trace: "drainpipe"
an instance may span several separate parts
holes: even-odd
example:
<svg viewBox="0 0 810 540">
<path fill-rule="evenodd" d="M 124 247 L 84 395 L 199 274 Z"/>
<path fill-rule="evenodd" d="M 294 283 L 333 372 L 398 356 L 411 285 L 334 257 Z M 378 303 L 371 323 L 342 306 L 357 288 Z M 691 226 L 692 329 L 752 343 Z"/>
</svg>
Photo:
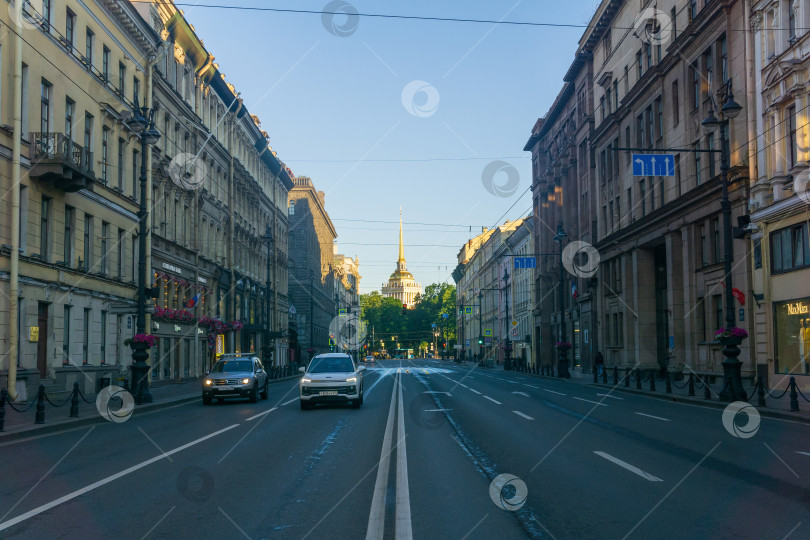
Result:
<svg viewBox="0 0 810 540">
<path fill-rule="evenodd" d="M 228 140 L 229 166 L 228 201 L 229 224 L 228 239 L 229 243 L 228 252 L 228 267 L 231 273 L 230 288 L 229 294 L 232 305 L 231 313 L 233 314 L 233 320 L 237 320 L 236 314 L 238 313 L 235 303 L 235 289 L 236 285 L 234 257 L 234 246 L 235 238 L 234 215 L 234 148 L 235 132 L 237 117 L 242 107 L 242 100 L 235 96 L 234 100 L 237 104 L 236 109 L 231 113 L 232 115 L 229 121 Z M 236 349 L 235 344 L 236 337 L 234 334 L 232 347 L 234 353 Z M 233 107 L 233 101 L 229 107 Z"/>
<path fill-rule="evenodd" d="M 154 228 L 155 214 L 151 209 L 153 204 L 152 197 L 153 192 L 152 183 L 152 145 L 146 145 L 146 158 L 148 166 L 146 169 L 147 184 L 146 197 L 146 208 L 150 210 L 148 218 L 149 220 L 149 228 L 146 237 L 146 250 L 145 257 L 148 283 L 151 285 L 153 276 L 151 251 L 152 251 L 151 241 Z M 147 106 L 151 108 L 153 105 L 153 69 L 158 59 L 157 54 L 150 54 L 147 59 L 146 72 L 146 94 L 143 106 Z M 151 310 L 147 308 L 145 316 L 145 328 L 147 333 L 151 333 Z M 150 382 L 152 378 L 152 370 L 150 369 L 147 375 Z"/>
<path fill-rule="evenodd" d="M 9 338 L 8 393 L 12 400 L 16 401 L 18 397 L 16 389 L 17 377 L 17 363 L 19 354 L 18 331 L 19 311 L 18 300 L 19 290 L 20 202 L 22 118 L 22 35 L 22 1 L 18 0 L 14 5 L 15 34 L 13 106 L 12 187 L 11 244 L 9 290 Z"/>
</svg>

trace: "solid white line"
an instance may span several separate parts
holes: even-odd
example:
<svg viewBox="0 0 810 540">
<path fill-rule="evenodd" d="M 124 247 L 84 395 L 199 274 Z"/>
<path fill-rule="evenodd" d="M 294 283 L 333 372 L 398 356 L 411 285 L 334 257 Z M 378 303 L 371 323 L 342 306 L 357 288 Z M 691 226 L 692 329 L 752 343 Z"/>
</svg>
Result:
<svg viewBox="0 0 810 540">
<path fill-rule="evenodd" d="M 511 411 L 514 413 L 528 420 L 534 420 L 534 418 L 527 415 L 519 411 Z"/>
<path fill-rule="evenodd" d="M 396 452 L 397 456 L 396 483 L 395 536 L 396 540 L 409 540 L 413 539 L 409 491 L 406 442 L 405 437 L 403 395 L 403 388 L 399 384 L 398 398 L 398 440 Z"/>
<path fill-rule="evenodd" d="M 609 394 L 601 393 L 597 393 L 597 396 L 601 396 L 610 398 L 618 400 L 623 400 L 624 398 L 617 397 Z"/>
<path fill-rule="evenodd" d="M 556 394 L 565 396 L 566 394 L 559 392 L 551 390 L 545 389 L 543 390 L 545 391 Z"/>
<path fill-rule="evenodd" d="M 665 418 L 647 414 L 638 412 L 635 412 L 635 414 L 656 419 L 663 421 L 667 421 L 668 422 L 672 420 Z"/>
<path fill-rule="evenodd" d="M 385 497 L 387 488 L 390 464 L 391 442 L 395 415 L 397 384 L 399 377 L 394 377 L 394 382 L 386 427 L 385 429 L 380 459 L 378 463 L 377 476 L 369 516 L 366 540 L 381 540 L 384 536 L 385 512 Z"/>
<path fill-rule="evenodd" d="M 464 388 L 468 388 L 468 386 L 461 383 L 458 383 L 458 385 L 463 387 Z"/>
<path fill-rule="evenodd" d="M 277 409 L 277 407 L 274 407 L 270 409 L 261 413 L 257 414 L 246 419 L 246 421 L 250 421 L 254 419 L 267 414 Z"/>
<path fill-rule="evenodd" d="M 31 510 L 7 521 L 0 523 L 0 531 L 27 520 L 59 505 L 105 485 L 171 455 L 172 455 L 239 426 L 241 424 L 234 424 L 230 426 L 205 436 L 128 468 L 61 497 Z"/>
<path fill-rule="evenodd" d="M 661 479 L 634 466 L 604 452 L 600 451 L 594 451 L 594 453 L 624 468 L 629 471 L 634 473 L 649 481 L 656 482 L 662 481 Z"/>
<path fill-rule="evenodd" d="M 469 390 L 479 395 L 481 395 L 481 392 L 478 391 L 474 389 L 470 388 L 469 389 Z"/>
<path fill-rule="evenodd" d="M 296 397 L 292 399 L 285 402 L 281 404 L 281 406 L 285 406 L 296 401 L 300 401 L 300 397 Z"/>
<path fill-rule="evenodd" d="M 499 405 L 503 404 L 502 403 L 488 396 L 484 395 L 483 397 Z"/>
<path fill-rule="evenodd" d="M 590 400 L 578 397 L 574 397 L 574 399 L 575 399 L 591 403 L 601 406 L 608 406 L 606 404 Z"/>
<path fill-rule="evenodd" d="M 797 451 L 797 453 L 805 455 L 810 456 L 810 452 L 807 452 Z"/>
</svg>

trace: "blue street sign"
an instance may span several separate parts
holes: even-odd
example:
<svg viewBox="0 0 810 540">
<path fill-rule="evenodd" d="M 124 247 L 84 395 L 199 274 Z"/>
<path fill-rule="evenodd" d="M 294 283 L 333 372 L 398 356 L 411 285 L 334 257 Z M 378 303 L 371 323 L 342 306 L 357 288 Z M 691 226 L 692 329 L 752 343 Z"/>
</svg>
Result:
<svg viewBox="0 0 810 540">
<path fill-rule="evenodd" d="M 469 346 L 470 344 L 470 339 L 466 339 L 465 344 L 466 342 L 466 346 Z"/>
<path fill-rule="evenodd" d="M 675 176 L 675 165 L 674 154 L 632 154 L 633 176 Z"/>
<path fill-rule="evenodd" d="M 472 314 L 472 307 L 465 307 L 465 314 Z"/>
<path fill-rule="evenodd" d="M 514 257 L 514 269 L 532 268 L 536 268 L 536 257 Z"/>
<path fill-rule="evenodd" d="M 442 318 L 447 319 L 449 316 L 449 314 L 445 313 L 443 313 L 442 316 Z"/>
</svg>

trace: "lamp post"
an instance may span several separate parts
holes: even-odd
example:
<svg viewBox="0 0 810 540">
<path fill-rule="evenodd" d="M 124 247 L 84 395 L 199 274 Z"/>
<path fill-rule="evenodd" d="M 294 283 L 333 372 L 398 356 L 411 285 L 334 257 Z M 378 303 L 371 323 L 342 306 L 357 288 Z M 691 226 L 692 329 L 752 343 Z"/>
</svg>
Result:
<svg viewBox="0 0 810 540">
<path fill-rule="evenodd" d="M 314 278 L 314 274 L 312 270 L 310 270 L 310 325 L 309 342 L 310 340 L 309 349 L 311 350 L 310 355 L 310 360 L 314 355 L 315 350 L 314 343 L 314 297 L 313 290 Z"/>
<path fill-rule="evenodd" d="M 562 221 L 557 225 L 557 230 L 552 241 L 559 243 L 559 270 L 560 274 L 559 291 L 559 321 L 560 325 L 559 340 L 561 343 L 565 343 L 566 331 L 564 312 L 565 271 L 562 258 L 563 246 L 567 236 L 563 228 Z M 570 376 L 568 369 L 567 347 L 562 346 L 558 346 L 558 377 L 562 377 L 569 378 Z"/>
<path fill-rule="evenodd" d="M 156 144 L 160 138 L 160 133 L 156 130 L 154 122 L 154 109 L 139 106 L 137 93 L 134 99 L 134 108 L 133 115 L 127 120 L 127 124 L 140 139 L 141 145 L 141 167 L 139 180 L 140 186 L 140 202 L 138 214 L 139 225 L 138 238 L 139 242 L 138 265 L 138 286 L 136 334 L 146 334 L 146 302 L 147 298 L 146 277 L 146 252 L 147 246 L 146 237 L 148 233 L 147 220 L 148 214 L 146 201 L 147 197 L 147 147 Z M 148 381 L 149 366 L 146 362 L 149 358 L 148 347 L 145 343 L 133 343 L 132 364 L 130 368 L 132 372 L 132 384 L 131 389 L 136 404 L 149 403 L 153 401 L 149 388 Z M 151 298 L 151 287 L 148 294 Z"/>
<path fill-rule="evenodd" d="M 483 291 L 479 291 L 478 297 L 479 303 L 478 307 L 479 317 L 479 336 L 478 340 L 479 344 L 479 361 L 483 360 L 483 345 L 484 341 L 483 337 L 482 316 L 483 307 L 482 303 L 483 299 Z"/>
<path fill-rule="evenodd" d="M 713 97 L 710 106 L 709 115 L 703 120 L 702 125 L 711 136 L 720 127 L 722 192 L 721 203 L 723 222 L 725 299 L 726 317 L 726 327 L 729 331 L 737 326 L 734 311 L 731 262 L 733 257 L 733 248 L 731 216 L 731 207 L 728 194 L 729 150 L 726 145 L 726 131 L 731 120 L 738 116 L 743 107 L 734 100 L 731 85 L 731 79 L 727 84 L 727 92 L 724 104 L 720 110 L 720 120 L 714 116 L 715 105 Z M 742 364 L 737 358 L 741 352 L 736 343 L 726 342 L 722 352 L 726 358 L 722 363 L 724 372 L 724 386 L 719 396 L 722 401 L 744 401 L 748 398 L 746 392 L 742 389 L 741 376 L 741 368 Z"/>
<path fill-rule="evenodd" d="M 268 224 L 265 234 L 261 238 L 267 243 L 267 248 L 268 252 L 267 261 L 266 288 L 265 293 L 265 330 L 263 348 L 263 358 L 266 365 L 273 365 L 268 363 L 268 359 L 272 364 L 273 347 L 271 343 L 272 338 L 270 297 L 273 280 L 271 278 L 274 238 L 270 227 Z"/>
<path fill-rule="evenodd" d="M 509 295 L 508 280 L 509 276 L 507 268 L 505 266 L 503 278 L 504 279 L 505 301 L 505 324 L 506 332 L 504 353 L 505 351 L 504 368 L 506 370 L 512 370 L 511 351 L 512 353 L 510 330 L 509 305 Z"/>
</svg>

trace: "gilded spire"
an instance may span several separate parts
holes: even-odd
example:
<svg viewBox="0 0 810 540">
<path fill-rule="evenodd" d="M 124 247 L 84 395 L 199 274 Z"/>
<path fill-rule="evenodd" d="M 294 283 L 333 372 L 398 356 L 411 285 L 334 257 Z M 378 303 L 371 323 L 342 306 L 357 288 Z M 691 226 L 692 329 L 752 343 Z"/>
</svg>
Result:
<svg viewBox="0 0 810 540">
<path fill-rule="evenodd" d="M 404 250 L 403 232 L 402 225 L 402 211 L 400 207 L 400 224 L 399 247 L 399 255 L 398 262 L 405 263 Z"/>
</svg>

